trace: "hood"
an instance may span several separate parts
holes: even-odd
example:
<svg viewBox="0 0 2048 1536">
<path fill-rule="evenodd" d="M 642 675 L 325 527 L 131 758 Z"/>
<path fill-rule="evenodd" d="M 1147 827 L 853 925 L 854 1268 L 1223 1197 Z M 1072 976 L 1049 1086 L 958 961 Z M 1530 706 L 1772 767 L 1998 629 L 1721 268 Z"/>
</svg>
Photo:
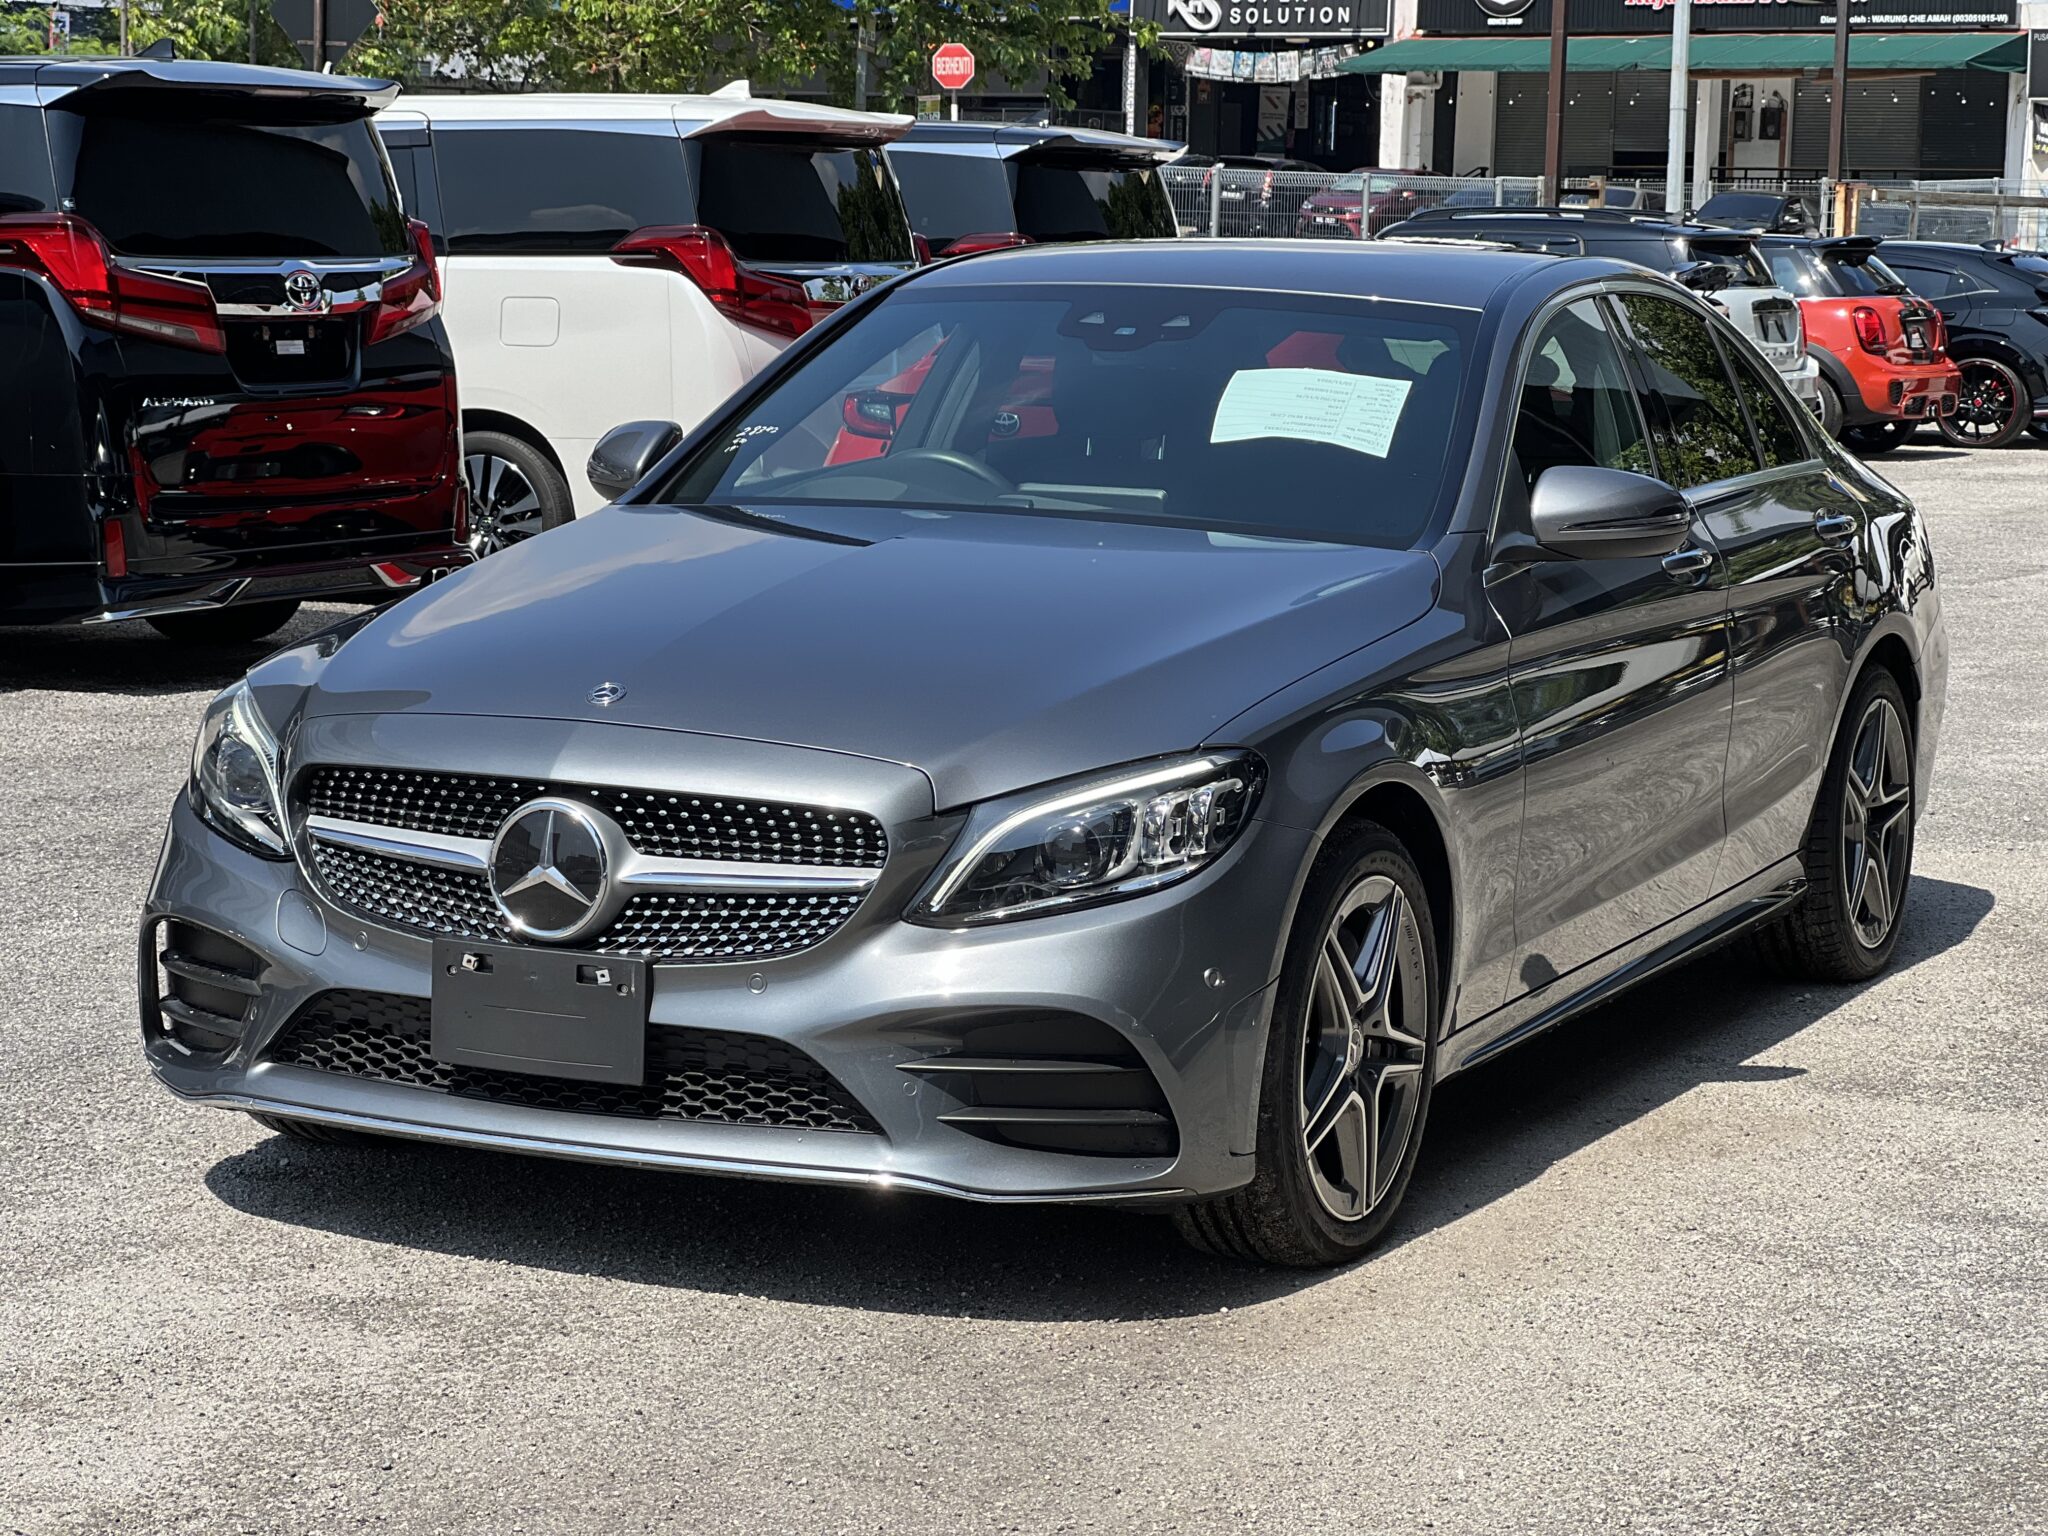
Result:
<svg viewBox="0 0 2048 1536">
<path fill-rule="evenodd" d="M 1031 516 L 836 509 L 801 509 L 810 526 L 781 524 L 790 508 L 683 510 L 614 506 L 467 569 L 388 610 L 344 641 L 320 670 L 303 706 L 307 716 L 398 712 L 588 720 L 801 745 L 907 764 L 927 774 L 941 809 L 1073 774 L 1202 745 L 1210 732 L 1273 691 L 1421 616 L 1435 594 L 1436 564 L 1425 554 Z M 608 705 L 591 697 L 605 683 L 624 691 Z"/>
</svg>

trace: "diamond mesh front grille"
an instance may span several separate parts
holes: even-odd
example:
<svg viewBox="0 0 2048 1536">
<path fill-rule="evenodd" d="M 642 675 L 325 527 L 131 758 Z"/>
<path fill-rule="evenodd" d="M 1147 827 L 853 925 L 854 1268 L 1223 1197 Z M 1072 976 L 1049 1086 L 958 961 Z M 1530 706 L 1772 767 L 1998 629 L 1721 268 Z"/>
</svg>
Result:
<svg viewBox="0 0 2048 1536">
<path fill-rule="evenodd" d="M 643 1085 L 593 1083 L 452 1065 L 435 1060 L 431 1051 L 430 1004 L 424 999 L 353 990 L 322 993 L 304 1006 L 264 1055 L 272 1062 L 492 1102 L 588 1114 L 879 1134 L 879 1127 L 828 1072 L 803 1052 L 780 1041 L 743 1034 L 650 1026 Z"/>
<path fill-rule="evenodd" d="M 310 813 L 387 827 L 474 838 L 493 838 L 507 814 L 540 795 L 561 795 L 587 802 L 611 815 L 637 850 L 655 856 L 880 868 L 886 860 L 887 838 L 881 823 L 866 812 L 544 781 L 329 765 L 309 768 L 302 781 Z"/>
<path fill-rule="evenodd" d="M 839 929 L 860 905 L 865 893 L 815 893 L 659 892 L 634 895 L 608 929 L 576 947 L 601 952 L 645 957 L 656 963 L 686 964 L 772 958 L 809 948 Z M 341 905 L 396 926 L 437 935 L 501 942 L 515 941 L 482 875 L 316 841 L 311 844 L 312 862 L 329 894 Z"/>
</svg>

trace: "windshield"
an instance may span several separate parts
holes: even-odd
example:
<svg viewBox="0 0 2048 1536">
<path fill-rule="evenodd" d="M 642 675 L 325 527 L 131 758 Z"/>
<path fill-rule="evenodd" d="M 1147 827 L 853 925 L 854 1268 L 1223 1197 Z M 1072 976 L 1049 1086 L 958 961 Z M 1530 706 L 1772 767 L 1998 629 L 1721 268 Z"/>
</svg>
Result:
<svg viewBox="0 0 2048 1536">
<path fill-rule="evenodd" d="M 1700 211 L 1700 216 L 1706 218 L 1767 223 L 1776 219 L 1785 205 L 1781 196 L 1762 194 L 1719 194 L 1709 199 Z"/>
<path fill-rule="evenodd" d="M 1050 285 L 902 290 L 877 305 L 748 408 L 674 476 L 658 499 L 683 505 L 882 506 L 944 516 L 985 512 L 1150 522 L 1213 533 L 1409 547 L 1427 523 L 1445 485 L 1450 426 L 1472 342 L 1472 315 L 1448 308 L 1262 293 Z"/>
<path fill-rule="evenodd" d="M 404 254 L 411 248 L 394 186 L 368 119 L 307 123 L 266 122 L 219 115 L 219 105 L 170 103 L 121 111 L 100 103 L 91 111 L 52 113 L 54 157 L 62 170 L 64 204 L 96 227 L 115 251 L 135 256 L 357 258 Z"/>
</svg>

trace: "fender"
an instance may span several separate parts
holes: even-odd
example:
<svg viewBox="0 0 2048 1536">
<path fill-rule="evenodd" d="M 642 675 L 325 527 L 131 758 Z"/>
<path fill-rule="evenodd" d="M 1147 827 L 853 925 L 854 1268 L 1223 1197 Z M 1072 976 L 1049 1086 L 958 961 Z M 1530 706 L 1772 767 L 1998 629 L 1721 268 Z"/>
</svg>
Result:
<svg viewBox="0 0 2048 1536">
<path fill-rule="evenodd" d="M 1951 361 L 1958 363 L 1980 358 L 1989 358 L 2003 363 L 2015 370 L 2035 398 L 2048 394 L 2048 367 L 2001 334 L 1986 332 L 1975 332 L 1960 339 L 1952 337 L 1947 352 Z"/>
<path fill-rule="evenodd" d="M 1807 351 L 1816 361 L 1823 378 L 1833 385 L 1842 402 L 1845 424 L 1857 424 L 1884 419 L 1869 411 L 1864 403 L 1860 389 L 1841 357 L 1832 349 L 1810 344 Z"/>
</svg>

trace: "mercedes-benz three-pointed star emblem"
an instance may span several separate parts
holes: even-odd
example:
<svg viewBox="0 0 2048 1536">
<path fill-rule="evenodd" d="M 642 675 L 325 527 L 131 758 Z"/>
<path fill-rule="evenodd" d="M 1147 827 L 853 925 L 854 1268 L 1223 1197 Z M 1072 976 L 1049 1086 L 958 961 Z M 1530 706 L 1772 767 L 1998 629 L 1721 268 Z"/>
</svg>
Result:
<svg viewBox="0 0 2048 1536">
<path fill-rule="evenodd" d="M 542 797 L 517 808 L 500 827 L 492 846 L 488 878 L 494 899 L 514 932 L 525 938 L 560 942 L 580 937 L 594 927 L 607 908 L 610 856 L 598 813 L 573 801 Z"/>
</svg>

